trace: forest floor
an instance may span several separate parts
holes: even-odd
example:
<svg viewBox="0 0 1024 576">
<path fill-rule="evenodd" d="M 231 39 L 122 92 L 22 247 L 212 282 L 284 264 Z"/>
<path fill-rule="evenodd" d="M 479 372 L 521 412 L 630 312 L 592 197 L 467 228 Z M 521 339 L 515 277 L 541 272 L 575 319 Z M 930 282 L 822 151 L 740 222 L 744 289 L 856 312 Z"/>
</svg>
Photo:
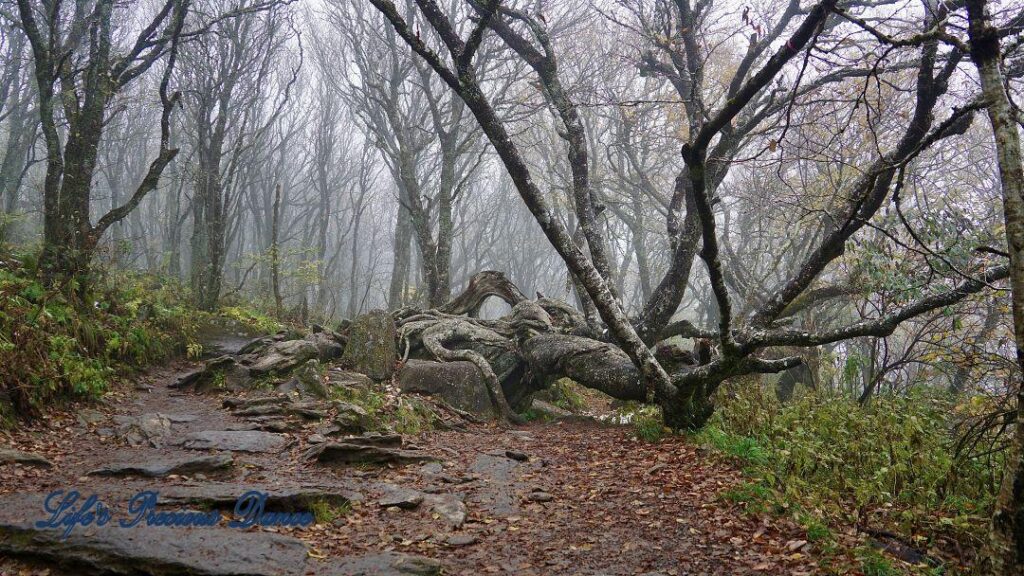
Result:
<svg viewBox="0 0 1024 576">
<path fill-rule="evenodd" d="M 49 563 L 0 556 L 0 575 L 80 574 L 79 568 L 58 564 L 69 559 L 108 566 L 118 564 L 161 573 L 258 574 L 430 574 L 615 574 L 818 574 L 817 562 L 799 527 L 784 518 L 749 514 L 720 495 L 743 481 L 739 471 L 677 435 L 651 444 L 634 438 L 630 428 L 579 419 L 518 426 L 468 425 L 462 430 L 430 431 L 403 438 L 406 450 L 436 456 L 439 461 L 404 465 L 328 467 L 302 458 L 316 438 L 313 422 L 305 429 L 277 434 L 284 443 L 277 450 L 224 452 L 184 448 L 178 441 L 204 431 L 246 430 L 245 421 L 221 405 L 225 396 L 191 394 L 167 386 L 195 364 L 180 362 L 150 372 L 93 407 L 56 410 L 43 420 L 0 436 L 0 447 L 44 455 L 52 467 L 0 463 L 0 527 L 26 527 L 49 517 L 41 502 L 53 490 L 79 490 L 83 495 L 96 494 L 123 519 L 132 494 L 151 489 L 191 510 L 223 505 L 251 489 L 272 494 L 267 509 L 294 504 L 297 493 L 316 506 L 317 523 L 307 528 L 147 527 L 76 527 L 66 541 L 48 547 Z M 181 473 L 155 478 L 95 476 L 88 472 L 113 463 L 148 464 L 230 453 L 234 465 L 220 471 Z M 110 433 L 116 423 L 158 413 L 171 423 L 169 433 L 131 448 Z"/>
</svg>

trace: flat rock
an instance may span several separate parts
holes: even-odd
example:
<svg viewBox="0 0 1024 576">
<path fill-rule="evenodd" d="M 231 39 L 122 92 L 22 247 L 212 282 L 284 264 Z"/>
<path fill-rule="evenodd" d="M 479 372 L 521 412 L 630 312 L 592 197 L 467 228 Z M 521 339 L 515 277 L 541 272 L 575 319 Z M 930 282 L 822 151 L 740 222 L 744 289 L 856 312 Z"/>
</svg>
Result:
<svg viewBox="0 0 1024 576">
<path fill-rule="evenodd" d="M 225 399 L 222 403 L 223 407 L 234 409 L 244 409 L 257 406 L 270 405 L 283 405 L 292 402 L 287 396 L 281 395 L 276 396 L 268 396 L 249 398 L 243 398 L 237 397 Z"/>
<path fill-rule="evenodd" d="M 233 463 L 233 458 L 229 455 L 215 455 L 211 456 L 186 456 L 174 458 L 156 458 L 142 462 L 120 462 L 107 465 L 89 472 L 88 475 L 109 476 L 130 476 L 161 477 L 173 474 L 211 473 L 229 468 Z"/>
<path fill-rule="evenodd" d="M 104 526 L 77 527 L 64 539 L 61 530 L 35 528 L 35 520 L 40 520 L 45 494 L 13 494 L 0 498 L 0 556 L 13 555 L 33 557 L 57 562 L 74 570 L 74 574 L 154 575 L 231 576 L 300 576 L 306 573 L 307 548 L 299 539 L 267 532 L 252 532 L 221 527 L 174 528 L 139 525 L 129 529 L 117 527 L 116 519 Z"/>
<path fill-rule="evenodd" d="M 424 500 L 424 494 L 416 490 L 393 485 L 386 485 L 383 496 L 377 501 L 381 507 L 388 508 L 393 506 L 402 509 L 412 509 L 418 507 Z"/>
<path fill-rule="evenodd" d="M 49 460 L 42 456 L 37 454 L 10 449 L 4 448 L 0 448 L 0 465 L 13 463 L 44 467 L 51 467 L 54 465 Z"/>
<path fill-rule="evenodd" d="M 161 488 L 159 494 L 159 504 L 187 505 L 229 510 L 233 509 L 238 498 L 247 492 L 254 490 L 266 493 L 265 507 L 270 511 L 301 512 L 308 511 L 312 502 L 321 502 L 333 506 L 339 506 L 363 500 L 363 495 L 356 491 L 343 486 L 263 486 L 230 482 L 207 482 L 193 486 L 166 486 Z"/>
<path fill-rule="evenodd" d="M 458 529 L 462 527 L 466 520 L 467 516 L 467 508 L 465 503 L 460 497 L 450 494 L 429 494 L 425 496 L 425 502 L 430 512 L 435 513 L 447 523 L 451 528 Z"/>
<path fill-rule="evenodd" d="M 282 413 L 284 409 L 283 405 L 271 404 L 264 404 L 251 406 L 237 410 L 234 415 L 242 417 L 254 416 L 277 415 Z"/>
<path fill-rule="evenodd" d="M 258 429 L 265 431 L 277 433 L 292 432 L 302 428 L 302 423 L 292 419 L 274 418 L 261 421 L 257 423 Z"/>
<path fill-rule="evenodd" d="M 365 446 L 372 446 L 392 448 L 400 448 L 403 442 L 400 434 L 384 434 L 377 432 L 370 432 L 355 436 L 347 436 L 339 438 L 337 442 Z"/>
<path fill-rule="evenodd" d="M 392 552 L 384 552 L 352 557 L 321 564 L 316 569 L 316 574 L 324 576 L 435 576 L 442 574 L 442 566 L 439 561 L 424 557 Z"/>
<path fill-rule="evenodd" d="M 367 389 L 373 387 L 373 380 L 364 374 L 358 372 L 348 371 L 337 369 L 332 369 L 328 371 L 327 380 L 327 385 L 332 388 L 339 387 L 349 389 Z"/>
<path fill-rule="evenodd" d="M 194 449 L 211 449 L 244 452 L 264 453 L 269 452 L 279 452 L 285 448 L 289 442 L 288 438 L 276 433 L 260 431 L 244 431 L 227 430 L 223 431 L 205 431 L 193 433 L 186 436 L 182 443 L 185 448 Z"/>
<path fill-rule="evenodd" d="M 481 505 L 495 515 L 506 516 L 518 514 L 518 509 L 514 486 L 516 482 L 513 472 L 517 467 L 524 465 L 506 457 L 487 454 L 482 454 L 476 458 L 469 471 L 478 475 L 485 484 L 485 488 L 478 496 Z"/>
<path fill-rule="evenodd" d="M 438 460 L 435 456 L 415 451 L 345 443 L 325 443 L 313 447 L 306 452 L 305 458 L 310 461 L 314 461 L 327 465 L 378 464 L 407 464 Z"/>
<path fill-rule="evenodd" d="M 182 423 L 187 423 L 195 421 L 198 419 L 198 416 L 193 414 L 179 414 L 161 413 L 157 413 L 161 416 L 165 418 L 173 424 Z"/>
<path fill-rule="evenodd" d="M 287 409 L 288 414 L 302 418 L 306 420 L 324 420 L 327 416 L 326 412 L 318 409 L 304 406 L 295 405 Z"/>
</svg>

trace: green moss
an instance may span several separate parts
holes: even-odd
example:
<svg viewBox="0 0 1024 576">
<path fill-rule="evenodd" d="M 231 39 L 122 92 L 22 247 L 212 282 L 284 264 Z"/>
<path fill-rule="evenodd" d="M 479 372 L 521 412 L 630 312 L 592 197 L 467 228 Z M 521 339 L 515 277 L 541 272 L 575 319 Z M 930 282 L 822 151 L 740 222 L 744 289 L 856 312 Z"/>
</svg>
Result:
<svg viewBox="0 0 1024 576">
<path fill-rule="evenodd" d="M 759 514 L 777 509 L 779 506 L 771 489 L 758 482 L 754 481 L 741 484 L 726 490 L 719 494 L 719 498 L 730 503 L 743 506 L 747 512 Z"/>
<path fill-rule="evenodd" d="M 238 322 L 254 334 L 271 334 L 280 331 L 284 328 L 282 324 L 269 315 L 250 307 L 244 306 L 225 306 L 219 309 L 219 315 Z"/>
<path fill-rule="evenodd" d="M 389 415 L 393 425 L 394 431 L 401 434 L 412 435 L 418 434 L 433 427 L 432 424 L 436 416 L 431 410 L 416 398 L 399 396 L 395 410 Z"/>
<path fill-rule="evenodd" d="M 327 524 L 332 522 L 336 519 L 348 515 L 352 510 L 352 506 L 351 502 L 346 501 L 334 503 L 326 499 L 320 498 L 310 500 L 307 504 L 309 511 L 313 513 L 316 524 Z"/>
<path fill-rule="evenodd" d="M 550 413 L 537 410 L 531 407 L 518 415 L 526 422 L 538 421 L 543 422 L 549 421 L 553 419 Z"/>
<path fill-rule="evenodd" d="M 569 378 L 561 378 L 548 388 L 538 393 L 535 397 L 549 402 L 558 407 L 571 412 L 579 412 L 586 409 L 587 405 L 585 400 L 579 389 L 579 385 Z"/>
<path fill-rule="evenodd" d="M 666 436 L 669 432 L 665 426 L 660 416 L 656 414 L 638 414 L 633 423 L 634 433 L 637 437 L 648 442 L 657 442 Z"/>
</svg>

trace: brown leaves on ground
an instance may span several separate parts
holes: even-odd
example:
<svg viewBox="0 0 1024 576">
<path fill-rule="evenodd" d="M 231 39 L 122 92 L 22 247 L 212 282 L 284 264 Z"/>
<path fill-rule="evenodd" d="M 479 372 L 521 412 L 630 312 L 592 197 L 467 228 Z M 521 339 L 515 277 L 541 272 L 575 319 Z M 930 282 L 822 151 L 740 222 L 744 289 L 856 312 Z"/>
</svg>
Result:
<svg viewBox="0 0 1024 576">
<path fill-rule="evenodd" d="M 448 574 L 692 574 L 810 574 L 818 572 L 814 548 L 799 527 L 785 519 L 753 515 L 719 498 L 720 493 L 744 481 L 739 471 L 679 436 L 648 444 L 634 438 L 629 428 L 576 421 L 528 425 L 513 429 L 474 425 L 464 431 L 429 432 L 405 441 L 446 460 L 442 463 L 389 468 L 355 467 L 329 469 L 300 459 L 315 426 L 295 432 L 296 445 L 279 455 L 236 455 L 236 481 L 272 487 L 275 483 L 348 485 L 363 495 L 362 501 L 305 530 L 280 530 L 306 540 L 313 558 L 330 558 L 362 552 L 393 550 L 439 558 Z M 96 432 L 103 426 L 81 421 L 82 410 L 53 412 L 47 419 L 0 438 L 2 445 L 39 453 L 56 463 L 52 470 L 10 465 L 0 475 L 0 493 L 73 487 L 89 491 L 90 483 L 115 481 L 83 476 L 101 460 L 130 454 L 134 448 L 112 446 Z M 180 425 L 216 427 L 236 419 L 215 396 L 170 396 L 162 384 L 173 380 L 173 368 L 156 373 L 153 393 L 116 395 L 94 410 L 107 414 L 188 411 L 199 416 L 195 423 Z M 377 503 L 388 486 L 421 491 L 427 498 L 414 509 L 385 508 Z M 465 501 L 466 521 L 456 528 L 444 510 L 428 503 L 440 499 Z M 200 478 L 171 477 L 153 481 L 156 487 L 204 481 Z M 15 573 L 23 567 L 0 560 L 0 573 Z"/>
</svg>

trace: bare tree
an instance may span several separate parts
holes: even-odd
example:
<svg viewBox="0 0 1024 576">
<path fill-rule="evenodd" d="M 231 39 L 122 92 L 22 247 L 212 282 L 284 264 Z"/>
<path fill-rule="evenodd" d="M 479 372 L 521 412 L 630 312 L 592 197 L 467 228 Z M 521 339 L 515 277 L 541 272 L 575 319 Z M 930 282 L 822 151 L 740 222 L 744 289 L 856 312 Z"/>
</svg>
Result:
<svg viewBox="0 0 1024 576">
<path fill-rule="evenodd" d="M 28 169 L 32 164 L 30 155 L 38 135 L 38 114 L 33 108 L 33 98 L 29 47 L 26 37 L 18 27 L 5 22 L 0 23 L 0 52 L 3 56 L 4 63 L 0 73 L 0 122 L 6 137 L 0 161 L 0 200 L 3 212 L 11 216 L 17 211 L 21 185 Z M 10 222 L 0 223 L 0 238 L 6 237 Z"/>
<path fill-rule="evenodd" d="M 885 34 L 863 23 L 857 6 L 840 6 L 827 0 L 804 10 L 791 1 L 772 23 L 758 24 L 723 95 L 707 83 L 707 49 L 698 42 L 698 33 L 717 8 L 714 3 L 629 4 L 615 18 L 631 19 L 652 44 L 639 63 L 646 72 L 664 77 L 676 89 L 686 120 L 681 156 L 685 166 L 676 178 L 666 219 L 672 256 L 669 269 L 636 320 L 627 317 L 612 288 L 611 269 L 591 187 L 587 138 L 577 105 L 561 78 L 556 48 L 545 17 L 495 2 L 471 3 L 477 24 L 462 37 L 447 13 L 431 0 L 418 0 L 416 17 L 430 26 L 431 34 L 416 33 L 406 16 L 387 0 L 371 0 L 403 39 L 467 105 L 491 143 L 539 225 L 595 305 L 616 347 L 568 334 L 543 334 L 518 343 L 534 374 L 561 373 L 621 397 L 652 397 L 663 407 L 668 424 L 677 427 L 699 427 L 712 412 L 711 395 L 726 378 L 753 372 L 779 372 L 800 364 L 800 356 L 774 357 L 766 352 L 774 347 L 811 347 L 862 336 L 888 336 L 905 320 L 960 301 L 1008 275 L 1008 267 L 974 259 L 966 275 L 878 317 L 813 332 L 791 327 L 788 312 L 801 297 L 812 298 L 813 287 L 858 231 L 868 225 L 891 194 L 899 191 L 907 165 L 936 143 L 964 133 L 979 103 L 968 102 L 936 121 L 939 99 L 948 92 L 949 81 L 966 54 L 957 42 L 941 51 L 938 38 L 948 36 L 946 7 L 923 6 L 914 41 L 885 42 L 916 52 L 916 60 L 892 66 L 892 73 L 916 69 L 911 114 L 901 126 L 880 138 L 855 178 L 845 180 L 834 191 L 834 200 L 817 223 L 818 229 L 796 254 L 798 262 L 780 271 L 782 281 L 766 291 L 767 296 L 740 317 L 723 261 L 723 236 L 715 214 L 723 199 L 717 193 L 737 155 L 779 150 L 793 109 L 807 94 L 879 74 L 879 64 L 864 66 L 825 58 L 843 52 L 842 35 L 854 32 L 869 42 Z M 588 254 L 575 243 L 538 186 L 524 157 L 472 62 L 491 33 L 531 67 L 547 101 L 558 111 L 566 155 L 573 174 L 573 213 L 580 224 Z M 689 283 L 689 261 L 695 253 L 704 262 L 716 317 L 715 327 L 700 328 L 687 320 L 669 324 Z M 710 337 L 717 347 L 705 364 L 673 367 L 671 377 L 647 346 L 675 335 Z M 615 377 L 595 375 L 588 367 L 564 359 L 594 360 L 585 350 L 631 361 L 634 368 L 618 367 Z M 808 70 L 812 57 L 821 61 L 820 67 Z"/>
<path fill-rule="evenodd" d="M 192 201 L 191 273 L 190 280 L 197 304 L 204 309 L 214 309 L 221 294 L 224 264 L 227 253 L 230 218 L 237 205 L 237 195 L 233 195 L 236 171 L 250 142 L 271 126 L 277 110 L 288 97 L 287 89 L 271 104 L 269 117 L 259 118 L 256 109 L 264 104 L 277 63 L 292 33 L 284 7 L 276 4 L 262 10 L 219 21 L 212 26 L 212 37 L 206 42 L 189 44 L 183 51 L 180 81 L 191 86 L 184 99 L 191 129 L 190 144 L 194 151 L 194 195 Z"/>
<path fill-rule="evenodd" d="M 168 0 L 162 3 L 134 38 L 124 46 L 114 44 L 123 34 L 125 16 L 132 7 L 105 0 L 76 3 L 70 12 L 62 2 L 19 0 L 17 4 L 21 26 L 31 46 L 36 84 L 37 107 L 46 148 L 46 174 L 43 193 L 44 243 L 41 266 L 47 277 L 54 279 L 70 277 L 86 269 L 97 242 L 109 226 L 125 217 L 157 184 L 163 170 L 178 152 L 169 145 L 169 117 L 179 96 L 168 92 L 168 81 L 189 7 L 189 0 Z M 90 197 L 98 150 L 109 106 L 115 95 L 144 74 L 169 51 L 167 63 L 160 87 L 162 110 L 160 149 L 143 179 L 125 203 L 103 214 L 94 225 L 90 212 Z M 63 122 L 68 126 L 62 136 L 60 127 Z"/>
</svg>

